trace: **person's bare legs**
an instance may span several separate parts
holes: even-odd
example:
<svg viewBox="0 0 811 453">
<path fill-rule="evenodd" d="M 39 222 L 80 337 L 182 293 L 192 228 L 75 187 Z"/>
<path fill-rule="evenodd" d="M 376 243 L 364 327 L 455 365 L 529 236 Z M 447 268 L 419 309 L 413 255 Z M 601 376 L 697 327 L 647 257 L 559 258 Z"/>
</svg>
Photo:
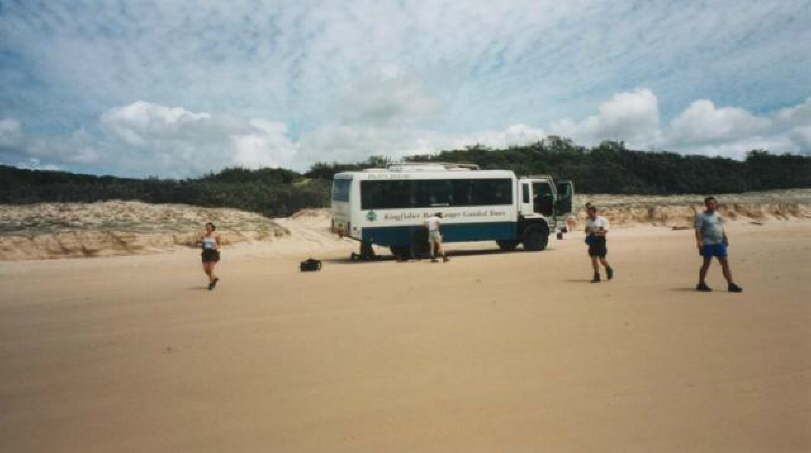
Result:
<svg viewBox="0 0 811 453">
<path fill-rule="evenodd" d="M 594 283 L 599 282 L 600 280 L 599 267 L 599 257 L 590 255 L 591 262 L 594 273 L 594 277 L 592 281 Z"/>
<path fill-rule="evenodd" d="M 208 276 L 209 280 L 210 283 L 213 279 L 212 274 L 212 270 L 210 264 L 212 263 L 208 262 L 203 262 L 202 264 L 204 272 Z"/>
<path fill-rule="evenodd" d="M 606 257 L 599 257 L 599 262 L 602 264 L 606 271 L 606 275 L 610 281 L 613 277 L 613 270 L 611 266 L 610 266 L 605 258 Z"/>
<path fill-rule="evenodd" d="M 702 265 L 700 269 L 699 276 L 699 285 L 705 285 L 705 279 L 712 260 L 712 256 L 704 256 Z"/>
<path fill-rule="evenodd" d="M 441 255 L 443 262 L 447 262 L 448 260 L 442 241 L 438 241 L 437 244 L 438 251 L 439 255 Z"/>
<path fill-rule="evenodd" d="M 213 261 L 211 262 L 210 263 L 210 278 L 212 283 L 216 283 L 216 282 L 218 279 L 214 273 L 214 269 L 217 263 L 217 261 Z"/>
<path fill-rule="evenodd" d="M 718 257 L 718 260 L 721 265 L 723 274 L 729 285 L 730 284 L 734 284 L 731 272 L 728 261 L 727 257 Z"/>
<path fill-rule="evenodd" d="M 214 273 L 214 268 L 216 264 L 216 261 L 211 261 L 203 263 L 204 270 L 209 278 L 209 284 L 208 289 L 210 290 L 214 288 L 218 279 Z"/>
<path fill-rule="evenodd" d="M 736 293 L 740 293 L 744 290 L 734 282 L 731 271 L 728 261 L 726 257 L 718 257 L 719 261 L 722 267 L 724 277 L 727 281 L 728 285 L 728 291 Z"/>
</svg>

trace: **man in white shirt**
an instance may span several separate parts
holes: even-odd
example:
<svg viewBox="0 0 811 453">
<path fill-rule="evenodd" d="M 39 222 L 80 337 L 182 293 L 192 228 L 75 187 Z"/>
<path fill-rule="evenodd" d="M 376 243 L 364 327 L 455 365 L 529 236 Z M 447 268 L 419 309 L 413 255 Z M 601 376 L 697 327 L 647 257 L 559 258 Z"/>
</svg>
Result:
<svg viewBox="0 0 811 453">
<path fill-rule="evenodd" d="M 586 235 L 586 242 L 589 246 L 588 251 L 594 272 L 592 283 L 599 283 L 601 280 L 599 269 L 599 264 L 602 264 L 605 269 L 608 281 L 613 278 L 614 274 L 613 268 L 609 265 L 606 259 L 607 252 L 606 241 L 606 237 L 609 227 L 609 222 L 603 216 L 597 216 L 597 210 L 595 206 L 591 205 L 587 209 L 587 215 L 585 231 Z"/>
<path fill-rule="evenodd" d="M 699 282 L 695 288 L 699 291 L 708 292 L 713 290 L 704 281 L 713 257 L 717 258 L 722 267 L 723 274 L 728 283 L 728 291 L 738 293 L 742 292 L 742 288 L 733 282 L 732 276 L 727 257 L 728 240 L 724 228 L 724 219 L 717 213 L 718 201 L 713 197 L 708 197 L 704 199 L 706 211 L 695 214 L 696 244 L 703 261 L 699 274 Z"/>
<path fill-rule="evenodd" d="M 428 240 L 430 251 L 431 262 L 437 262 L 435 255 L 435 248 L 442 257 L 444 263 L 449 261 L 445 253 L 444 248 L 442 245 L 442 237 L 440 233 L 440 228 L 442 213 L 438 212 L 426 219 L 425 223 L 428 230 Z"/>
</svg>

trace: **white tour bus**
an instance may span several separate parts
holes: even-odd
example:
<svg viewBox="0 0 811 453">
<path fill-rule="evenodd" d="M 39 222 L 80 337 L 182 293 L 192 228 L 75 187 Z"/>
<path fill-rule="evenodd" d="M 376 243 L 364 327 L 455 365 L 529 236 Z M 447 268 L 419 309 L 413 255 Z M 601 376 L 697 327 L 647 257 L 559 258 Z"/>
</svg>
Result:
<svg viewBox="0 0 811 453">
<path fill-rule="evenodd" d="M 394 255 L 400 257 L 425 254 L 428 246 L 425 219 L 438 212 L 442 213 L 442 233 L 444 242 L 480 241 L 495 241 L 502 250 L 512 250 L 522 243 L 525 250 L 544 250 L 551 232 L 564 232 L 565 218 L 574 211 L 574 187 L 570 180 L 560 180 L 556 185 L 550 176 L 532 176 L 518 179 L 511 170 L 480 170 L 477 165 L 437 163 L 398 163 L 385 168 L 335 174 L 332 188 L 332 232 L 361 242 L 360 257 L 365 259 L 374 256 L 371 245 L 389 246 Z"/>
</svg>

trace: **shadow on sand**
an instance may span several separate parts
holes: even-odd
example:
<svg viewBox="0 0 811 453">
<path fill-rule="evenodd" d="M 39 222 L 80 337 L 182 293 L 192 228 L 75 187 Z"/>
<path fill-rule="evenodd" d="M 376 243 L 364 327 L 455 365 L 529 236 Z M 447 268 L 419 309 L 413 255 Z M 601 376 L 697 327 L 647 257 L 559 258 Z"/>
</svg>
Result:
<svg viewBox="0 0 811 453">
<path fill-rule="evenodd" d="M 328 258 L 321 261 L 332 264 L 351 264 L 372 263 L 380 261 L 418 262 L 423 261 L 429 261 L 429 258 L 423 257 L 398 260 L 395 256 L 388 254 L 381 254 L 370 260 L 353 260 L 350 255 L 342 258 Z M 458 250 L 448 251 L 447 255 L 450 259 L 471 256 L 480 256 L 510 254 L 533 253 L 538 253 L 538 251 L 528 251 L 520 249 L 509 251 L 505 251 L 497 249 L 468 249 L 464 250 Z"/>
</svg>

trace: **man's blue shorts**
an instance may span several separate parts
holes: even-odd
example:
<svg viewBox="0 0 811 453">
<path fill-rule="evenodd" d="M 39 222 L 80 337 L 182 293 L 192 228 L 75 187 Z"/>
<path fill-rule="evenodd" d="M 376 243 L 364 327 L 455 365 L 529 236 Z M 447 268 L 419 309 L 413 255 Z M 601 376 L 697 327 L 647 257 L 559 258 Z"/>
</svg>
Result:
<svg viewBox="0 0 811 453">
<path fill-rule="evenodd" d="M 711 245 L 703 245 L 700 251 L 700 255 L 706 257 L 714 257 L 727 258 L 727 246 L 723 244 L 713 244 Z"/>
</svg>

